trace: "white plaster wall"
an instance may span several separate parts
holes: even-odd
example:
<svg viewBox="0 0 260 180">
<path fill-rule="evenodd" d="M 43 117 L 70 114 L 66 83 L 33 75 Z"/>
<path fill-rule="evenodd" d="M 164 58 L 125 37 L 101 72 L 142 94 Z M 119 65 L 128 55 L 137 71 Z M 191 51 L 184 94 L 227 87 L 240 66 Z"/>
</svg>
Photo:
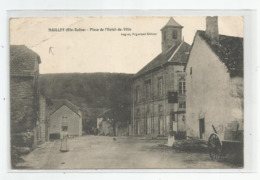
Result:
<svg viewBox="0 0 260 180">
<path fill-rule="evenodd" d="M 243 81 L 242 78 L 232 79 L 230 77 L 226 67 L 212 51 L 206 43 L 198 36 L 196 36 L 193 47 L 190 53 L 190 57 L 187 65 L 186 72 L 187 73 L 186 80 L 187 91 L 186 94 L 186 120 L 187 136 L 199 137 L 199 118 L 205 118 L 205 133 L 202 139 L 207 139 L 211 133 L 213 133 L 212 125 L 214 125 L 216 129 L 223 139 L 224 137 L 225 128 L 229 126 L 227 125 L 235 120 L 234 113 L 239 115 L 241 121 L 242 121 L 241 114 L 243 114 L 243 110 L 236 107 L 241 106 L 241 98 L 237 99 L 230 96 L 235 83 L 241 85 Z M 192 75 L 190 75 L 190 69 L 192 66 Z"/>
</svg>

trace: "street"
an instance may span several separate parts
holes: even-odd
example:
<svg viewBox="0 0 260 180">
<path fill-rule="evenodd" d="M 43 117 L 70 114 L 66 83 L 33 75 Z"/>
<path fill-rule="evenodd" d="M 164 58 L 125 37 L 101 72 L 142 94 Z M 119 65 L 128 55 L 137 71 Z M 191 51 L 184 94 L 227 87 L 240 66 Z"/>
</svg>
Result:
<svg viewBox="0 0 260 180">
<path fill-rule="evenodd" d="M 165 146 L 167 139 L 156 140 L 152 139 L 147 139 L 144 137 L 126 137 L 128 136 L 120 137 L 98 136 L 89 136 L 78 137 L 69 139 L 69 152 L 62 153 L 59 149 L 60 147 L 60 141 L 56 140 L 51 142 L 47 142 L 37 148 L 25 157 L 25 162 L 19 163 L 17 168 L 24 169 L 48 169 L 52 170 L 61 169 L 69 169 L 73 170 L 78 169 L 137 169 L 141 168 L 146 169 L 153 168 L 158 169 L 162 168 L 166 169 L 175 168 L 217 168 L 221 169 L 226 168 L 237 168 L 231 164 L 215 161 L 212 160 L 207 153 L 189 153 L 181 151 Z"/>
</svg>

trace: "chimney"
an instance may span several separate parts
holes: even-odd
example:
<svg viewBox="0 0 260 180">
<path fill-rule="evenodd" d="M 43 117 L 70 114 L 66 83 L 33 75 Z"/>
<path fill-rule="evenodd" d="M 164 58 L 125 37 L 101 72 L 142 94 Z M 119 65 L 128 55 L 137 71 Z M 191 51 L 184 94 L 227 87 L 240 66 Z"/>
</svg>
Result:
<svg viewBox="0 0 260 180">
<path fill-rule="evenodd" d="M 216 45 L 220 44 L 219 43 L 218 25 L 218 16 L 207 16 L 206 19 L 206 34 L 207 38 L 209 38 L 211 42 L 211 44 Z"/>
</svg>

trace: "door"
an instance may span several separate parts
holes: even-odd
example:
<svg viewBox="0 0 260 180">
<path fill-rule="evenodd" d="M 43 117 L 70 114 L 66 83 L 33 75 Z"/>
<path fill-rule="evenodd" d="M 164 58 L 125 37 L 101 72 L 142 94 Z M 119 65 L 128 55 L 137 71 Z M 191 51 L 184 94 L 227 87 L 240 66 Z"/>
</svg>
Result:
<svg viewBox="0 0 260 180">
<path fill-rule="evenodd" d="M 152 130 L 152 120 L 151 115 L 149 110 L 146 115 L 146 134 L 151 134 Z"/>
<path fill-rule="evenodd" d="M 159 134 L 162 135 L 164 131 L 164 126 L 163 117 L 161 116 L 159 116 Z"/>
<path fill-rule="evenodd" d="M 205 124 L 204 117 L 203 119 L 199 119 L 199 129 L 200 135 L 200 139 L 202 139 L 205 132 Z"/>
<path fill-rule="evenodd" d="M 151 124 L 151 117 L 148 117 L 147 120 L 147 134 L 151 134 L 151 128 L 152 130 L 151 126 L 152 122 Z"/>
<path fill-rule="evenodd" d="M 139 117 L 136 121 L 136 134 L 139 135 L 140 134 L 139 129 L 139 125 L 140 121 Z"/>
</svg>

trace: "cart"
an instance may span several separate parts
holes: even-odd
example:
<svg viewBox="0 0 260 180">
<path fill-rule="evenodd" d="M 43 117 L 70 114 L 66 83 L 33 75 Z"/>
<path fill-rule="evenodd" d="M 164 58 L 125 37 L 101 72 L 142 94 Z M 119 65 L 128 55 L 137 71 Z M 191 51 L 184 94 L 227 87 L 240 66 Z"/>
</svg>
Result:
<svg viewBox="0 0 260 180">
<path fill-rule="evenodd" d="M 232 131 L 233 135 L 231 139 L 225 140 L 227 139 L 221 139 L 214 126 L 213 124 L 212 127 L 214 131 L 215 132 L 211 134 L 208 140 L 208 142 L 209 154 L 212 159 L 220 159 L 227 154 L 241 154 L 242 151 L 243 153 L 243 131 L 239 130 L 239 125 L 237 125 L 237 127 L 235 131 Z"/>
</svg>

